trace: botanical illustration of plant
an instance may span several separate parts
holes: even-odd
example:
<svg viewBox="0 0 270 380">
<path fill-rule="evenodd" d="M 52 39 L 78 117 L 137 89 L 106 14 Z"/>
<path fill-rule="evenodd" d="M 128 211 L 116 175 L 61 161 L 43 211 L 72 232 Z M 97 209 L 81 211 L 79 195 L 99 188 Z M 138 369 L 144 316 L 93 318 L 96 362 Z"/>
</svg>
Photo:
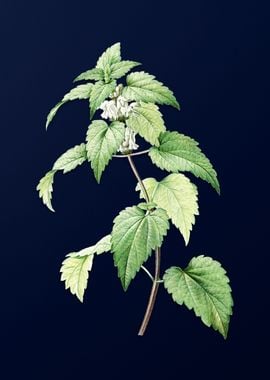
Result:
<svg viewBox="0 0 270 380">
<path fill-rule="evenodd" d="M 111 252 L 123 289 L 126 291 L 139 270 L 144 270 L 151 280 L 152 286 L 146 310 L 138 335 L 143 335 L 147 327 L 156 299 L 158 288 L 162 284 L 176 303 L 194 311 L 204 324 L 218 331 L 226 338 L 233 304 L 229 280 L 220 263 L 208 256 L 200 255 L 191 259 L 186 268 L 175 266 L 168 268 L 162 276 L 160 272 L 161 247 L 171 223 L 178 229 L 187 246 L 198 211 L 198 195 L 197 188 L 183 172 L 189 172 L 210 184 L 219 194 L 220 188 L 216 172 L 209 160 L 202 152 L 195 140 L 176 131 L 167 131 L 158 105 L 169 105 L 179 110 L 179 105 L 172 91 L 153 76 L 143 71 L 128 72 L 141 64 L 135 61 L 121 60 L 120 43 L 115 43 L 100 56 L 95 67 L 82 73 L 73 82 L 83 81 L 64 96 L 48 114 L 46 128 L 52 121 L 58 110 L 63 104 L 76 99 L 84 99 L 88 101 L 90 110 L 90 123 L 86 135 L 86 141 L 68 150 L 57 159 L 52 168 L 40 181 L 37 188 L 44 204 L 54 212 L 51 201 L 54 177 L 58 171 L 68 173 L 84 162 L 90 163 L 94 176 L 99 184 L 104 170 L 112 158 L 126 159 L 136 179 L 136 190 L 141 200 L 138 204 L 125 208 L 115 217 L 111 232 L 92 246 L 67 255 L 61 266 L 61 280 L 65 282 L 65 287 L 82 302 L 95 257 L 106 252 Z M 152 177 L 142 179 L 133 159 L 139 155 L 147 155 L 157 167 L 170 173 L 160 181 Z M 153 274 L 143 265 L 154 251 L 155 257 L 155 269 Z M 149 144 L 149 149 L 138 151 L 139 147 L 135 139 L 138 135 Z M 98 111 L 102 113 L 93 121 Z M 127 74 L 125 82 L 121 79 Z"/>
</svg>

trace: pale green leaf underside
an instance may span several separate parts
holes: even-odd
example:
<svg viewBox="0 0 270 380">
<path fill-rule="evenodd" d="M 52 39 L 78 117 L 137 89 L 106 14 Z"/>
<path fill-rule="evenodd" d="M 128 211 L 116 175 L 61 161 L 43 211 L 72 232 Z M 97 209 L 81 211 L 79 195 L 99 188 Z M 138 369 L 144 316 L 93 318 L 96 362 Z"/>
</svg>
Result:
<svg viewBox="0 0 270 380">
<path fill-rule="evenodd" d="M 84 143 L 81 144 L 76 146 L 68 150 L 58 158 L 54 164 L 53 169 L 54 170 L 63 170 L 64 174 L 76 168 L 77 166 L 82 164 L 83 162 L 87 160 L 86 147 Z"/>
<path fill-rule="evenodd" d="M 54 210 L 52 206 L 51 199 L 52 199 L 53 185 L 55 170 L 52 170 L 45 174 L 45 176 L 41 178 L 36 188 L 36 189 L 39 193 L 39 197 L 41 198 L 43 202 L 50 210 L 54 212 Z"/>
<path fill-rule="evenodd" d="M 148 213 L 136 206 L 125 208 L 114 220 L 114 224 L 112 232 L 112 249 L 115 265 L 118 269 L 118 275 L 125 291 L 127 289 L 131 281 L 135 276 L 137 272 L 150 255 L 153 249 L 161 246 L 163 238 L 166 234 L 169 227 L 167 215 L 164 210 L 158 209 L 150 213 Z"/>
<path fill-rule="evenodd" d="M 164 132 L 166 128 L 165 129 L 164 121 L 158 107 L 154 104 L 150 103 L 139 102 L 133 109 L 133 111 L 129 117 L 126 121 L 127 126 L 142 137 L 151 144 L 155 145 L 159 145 L 159 141 L 158 138 L 161 132 Z"/>
<path fill-rule="evenodd" d="M 91 162 L 91 166 L 94 172 L 95 178 L 99 183 L 103 171 L 110 160 L 112 156 L 118 149 L 124 139 L 125 133 L 125 128 L 123 123 L 117 121 L 113 122 L 109 125 L 104 121 L 102 120 L 94 120 L 90 125 L 88 129 L 87 136 L 87 143 L 86 147 L 88 160 Z"/>
<path fill-rule="evenodd" d="M 60 270 L 61 274 L 61 281 L 65 281 L 65 288 L 70 290 L 72 294 L 76 295 L 81 302 L 83 302 L 84 293 L 87 286 L 89 274 L 92 268 L 94 256 L 94 254 L 100 254 L 109 251 L 111 247 L 111 234 L 104 237 L 94 245 L 84 249 L 77 252 L 73 252 L 67 255 L 67 258 L 63 262 Z"/>
<path fill-rule="evenodd" d="M 90 96 L 90 118 L 92 119 L 96 110 L 98 109 L 101 104 L 114 90 L 116 86 L 116 81 L 113 81 L 109 83 L 105 83 L 101 81 L 94 83 Z"/>
<path fill-rule="evenodd" d="M 88 84 L 83 84 L 79 85 L 71 90 L 69 93 L 65 94 L 61 101 L 59 102 L 52 108 L 47 117 L 46 126 L 47 129 L 49 125 L 53 119 L 57 112 L 60 107 L 67 102 L 70 101 L 78 99 L 86 99 L 90 98 L 90 96 L 93 85 L 92 83 L 86 83 Z"/>
<path fill-rule="evenodd" d="M 110 77 L 113 79 L 118 79 L 122 77 L 128 73 L 131 69 L 138 66 L 139 65 L 141 65 L 141 63 L 133 61 L 126 60 L 122 60 L 124 61 L 121 61 L 112 65 L 110 69 L 111 69 Z"/>
<path fill-rule="evenodd" d="M 211 326 L 222 334 L 225 339 L 227 336 L 230 318 L 232 312 L 233 300 L 231 294 L 231 290 L 228 278 L 225 271 L 219 262 L 212 259 L 212 258 L 201 255 L 192 259 L 185 270 L 178 267 L 172 267 L 167 270 L 163 277 L 165 287 L 172 296 L 173 300 L 180 305 L 185 304 L 189 309 L 193 309 L 196 315 L 200 317 L 206 326 Z"/>
<path fill-rule="evenodd" d="M 103 80 L 104 78 L 104 73 L 103 69 L 99 68 L 93 68 L 88 70 L 84 72 L 83 72 L 74 79 L 74 82 L 78 81 L 87 80 Z"/>
<path fill-rule="evenodd" d="M 111 47 L 107 48 L 105 52 L 100 56 L 97 62 L 96 67 L 105 70 L 106 66 L 108 65 L 110 66 L 118 62 L 120 62 L 121 58 L 121 54 L 120 49 L 121 47 L 119 42 L 114 44 Z"/>
<path fill-rule="evenodd" d="M 36 189 L 39 191 L 39 197 L 42 198 L 43 203 L 52 211 L 54 211 L 51 202 L 52 197 L 54 176 L 57 171 L 62 170 L 64 174 L 74 169 L 79 165 L 80 165 L 87 160 L 86 147 L 84 143 L 76 146 L 68 150 L 57 159 L 54 164 L 52 170 L 45 174 L 45 176 L 40 180 L 38 185 Z"/>
<path fill-rule="evenodd" d="M 217 178 L 217 174 L 208 158 L 203 154 L 196 141 L 189 137 L 177 132 L 167 132 L 162 133 L 159 137 L 159 147 L 151 147 L 149 154 L 152 162 L 160 168 L 171 172 L 186 171 L 190 172 L 196 176 L 210 183 L 217 192 L 220 193 L 220 186 Z"/>
<path fill-rule="evenodd" d="M 143 71 L 135 72 L 130 74 L 126 77 L 127 85 L 123 90 L 122 95 L 126 98 L 130 100 L 141 101 L 153 103 L 163 104 L 170 105 L 178 109 L 180 109 L 179 103 L 177 101 L 171 90 L 160 82 L 155 79 L 155 76 L 149 74 Z"/>
<path fill-rule="evenodd" d="M 197 197 L 197 189 L 195 185 L 191 183 L 189 179 L 182 174 L 172 173 L 159 182 L 153 178 L 148 178 L 143 180 L 146 189 L 151 201 L 155 202 L 159 207 L 165 210 L 175 226 L 179 229 L 185 241 L 186 246 L 188 244 L 192 227 L 195 222 L 195 215 L 199 215 Z M 140 192 L 140 197 L 144 199 L 143 192 Z M 140 185 L 138 184 L 135 190 L 140 190 Z"/>
</svg>

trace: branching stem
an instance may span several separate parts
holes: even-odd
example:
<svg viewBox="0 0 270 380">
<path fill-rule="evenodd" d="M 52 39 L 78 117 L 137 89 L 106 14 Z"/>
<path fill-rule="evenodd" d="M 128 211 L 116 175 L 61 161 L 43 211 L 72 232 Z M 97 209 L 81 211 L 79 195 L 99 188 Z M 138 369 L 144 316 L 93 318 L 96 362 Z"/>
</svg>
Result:
<svg viewBox="0 0 270 380">
<path fill-rule="evenodd" d="M 150 294 L 147 306 L 143 320 L 138 333 L 139 336 L 143 336 L 145 332 L 152 314 L 159 286 L 160 280 L 159 278 L 160 274 L 161 248 L 156 248 L 155 253 L 155 274 L 153 280 L 152 288 Z M 150 200 L 149 196 L 146 189 L 140 176 L 133 160 L 130 154 L 125 156 L 127 157 L 132 170 L 140 185 L 142 191 L 147 202 L 151 201 Z"/>
<path fill-rule="evenodd" d="M 148 272 L 148 269 L 142 265 L 141 268 L 142 269 L 144 270 L 151 280 L 153 283 L 154 279 L 154 278 L 150 272 L 149 270 Z"/>
</svg>

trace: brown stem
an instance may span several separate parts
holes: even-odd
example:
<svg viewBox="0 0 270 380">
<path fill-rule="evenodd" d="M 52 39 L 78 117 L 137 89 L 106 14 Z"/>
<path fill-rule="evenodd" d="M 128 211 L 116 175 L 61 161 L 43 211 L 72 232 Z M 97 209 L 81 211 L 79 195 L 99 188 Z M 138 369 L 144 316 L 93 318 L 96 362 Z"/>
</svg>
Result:
<svg viewBox="0 0 270 380">
<path fill-rule="evenodd" d="M 128 160 L 132 170 L 140 185 L 142 192 L 143 190 L 144 196 L 147 202 L 150 202 L 150 199 L 147 192 L 144 184 L 142 180 L 141 179 L 134 162 L 131 156 L 129 155 L 127 155 Z"/>
<path fill-rule="evenodd" d="M 160 268 L 161 250 L 160 248 L 156 248 L 155 255 L 155 274 L 153 283 L 147 306 L 143 320 L 138 333 L 139 336 L 143 336 L 150 320 L 155 303 L 159 286 L 159 281 L 158 283 L 160 272 Z"/>
<path fill-rule="evenodd" d="M 154 279 L 152 287 L 147 306 L 143 320 L 138 333 L 139 336 L 143 336 L 150 320 L 156 299 L 159 286 L 160 266 L 161 254 L 161 250 L 160 248 L 156 248 L 155 253 L 155 272 Z M 144 196 L 147 202 L 151 201 L 150 200 L 149 196 L 142 180 L 139 174 L 132 158 L 130 155 L 126 155 L 129 161 L 129 163 L 134 174 L 137 179 L 144 194 Z"/>
</svg>

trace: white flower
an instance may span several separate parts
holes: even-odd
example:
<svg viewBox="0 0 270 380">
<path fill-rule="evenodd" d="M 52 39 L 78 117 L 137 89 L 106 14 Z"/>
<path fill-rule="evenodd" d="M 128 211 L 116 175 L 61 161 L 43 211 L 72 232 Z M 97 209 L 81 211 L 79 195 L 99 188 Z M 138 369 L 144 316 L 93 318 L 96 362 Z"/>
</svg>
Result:
<svg viewBox="0 0 270 380">
<path fill-rule="evenodd" d="M 111 100 L 106 100 L 101 104 L 99 108 L 103 111 L 101 117 L 105 119 L 109 119 L 110 121 L 121 120 L 128 118 L 132 112 L 136 102 L 129 103 L 127 99 L 121 95 L 122 90 L 122 86 L 121 84 L 116 87 L 114 92 L 110 96 Z M 124 140 L 118 150 L 123 153 L 134 150 L 138 149 L 139 146 L 136 144 L 135 137 L 136 133 L 132 131 L 129 127 L 125 127 L 125 135 Z"/>
<path fill-rule="evenodd" d="M 134 150 L 138 149 L 139 145 L 137 143 L 136 145 L 135 136 L 135 132 L 133 131 L 128 127 L 126 127 L 125 130 L 125 137 L 123 142 L 119 148 L 118 151 L 125 153 L 125 152 Z"/>
</svg>

